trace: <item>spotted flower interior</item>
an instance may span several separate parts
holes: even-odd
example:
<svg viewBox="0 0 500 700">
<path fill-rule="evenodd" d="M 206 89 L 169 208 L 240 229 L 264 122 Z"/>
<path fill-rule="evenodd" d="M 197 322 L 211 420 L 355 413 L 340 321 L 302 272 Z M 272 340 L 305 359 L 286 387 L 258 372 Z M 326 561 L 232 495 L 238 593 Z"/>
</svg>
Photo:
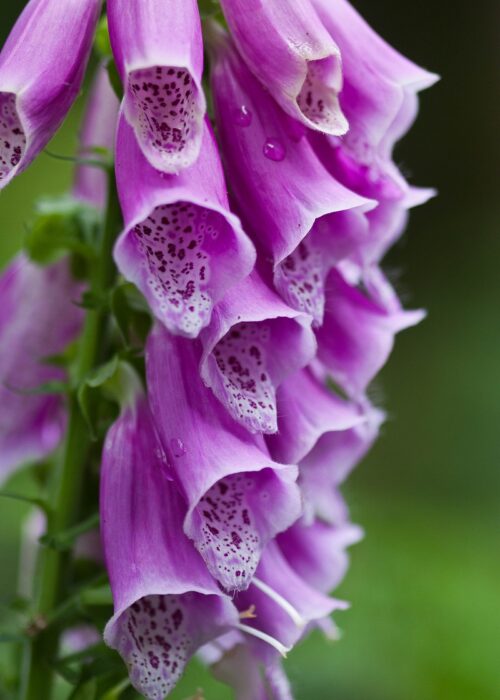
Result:
<svg viewBox="0 0 500 700">
<path fill-rule="evenodd" d="M 0 94 L 0 181 L 5 179 L 20 162 L 25 151 L 26 145 L 26 137 L 16 107 L 16 96 L 12 93 L 4 92 Z"/>
<path fill-rule="evenodd" d="M 197 87 L 190 72 L 186 68 L 176 67 L 155 66 L 153 67 L 132 71 L 128 78 L 127 107 L 138 138 L 144 153 L 153 166 L 165 172 L 175 173 L 191 165 L 198 155 L 201 142 L 203 116 L 205 111 L 204 99 Z"/>
<path fill-rule="evenodd" d="M 323 131 L 337 135 L 345 133 L 348 128 L 348 124 L 341 110 L 337 90 L 330 84 L 336 73 L 340 74 L 339 59 L 334 56 L 324 59 L 308 61 L 306 77 L 297 99 L 297 103 L 304 117 L 315 126 Z"/>
</svg>

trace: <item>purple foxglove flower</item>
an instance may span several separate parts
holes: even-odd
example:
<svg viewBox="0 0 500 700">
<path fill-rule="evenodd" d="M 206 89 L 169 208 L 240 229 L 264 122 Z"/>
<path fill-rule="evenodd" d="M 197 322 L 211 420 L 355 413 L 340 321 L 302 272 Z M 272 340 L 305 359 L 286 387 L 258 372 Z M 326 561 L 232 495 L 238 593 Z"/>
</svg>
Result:
<svg viewBox="0 0 500 700">
<path fill-rule="evenodd" d="M 182 530 L 186 509 L 185 501 L 166 472 L 166 457 L 158 437 L 145 398 L 137 397 L 124 410 L 107 435 L 103 455 L 101 478 L 101 533 L 114 601 L 114 614 L 106 626 L 104 636 L 106 643 L 117 650 L 128 665 L 131 682 L 140 693 L 150 700 L 162 700 L 178 681 L 189 658 L 204 644 L 239 624 L 238 615 L 230 599 L 223 595 L 208 571 L 202 559 Z"/>
<path fill-rule="evenodd" d="M 380 280 L 373 284 L 370 297 L 348 283 L 338 269 L 333 269 L 327 280 L 327 296 L 323 326 L 317 331 L 318 347 L 318 357 L 331 374 L 333 379 L 353 398 L 361 398 L 370 382 L 386 362 L 392 350 L 395 333 L 418 323 L 426 314 L 421 311 L 404 311 L 387 284 L 382 285 Z"/>
<path fill-rule="evenodd" d="M 70 108 L 80 89 L 90 51 L 101 4 L 100 0 L 30 0 L 11 32 L 0 54 L 0 190 L 18 173 L 26 168 L 46 145 L 59 127 Z"/>
<path fill-rule="evenodd" d="M 110 82 L 107 70 L 101 64 L 94 79 L 80 136 L 80 144 L 79 155 L 83 158 L 96 158 L 93 148 L 104 148 L 111 152 L 114 150 L 115 135 L 118 117 L 119 103 Z M 73 188 L 73 196 L 79 200 L 94 206 L 99 209 L 103 209 L 106 203 L 108 183 L 106 173 L 96 167 L 84 165 L 79 165 L 76 170 Z"/>
<path fill-rule="evenodd" d="M 279 432 L 266 438 L 271 454 L 276 460 L 288 463 L 299 464 L 311 451 L 319 441 L 332 433 L 344 432 L 367 420 L 356 406 L 339 398 L 314 376 L 310 369 L 305 369 L 287 378 L 277 390 L 277 407 L 279 418 Z"/>
<path fill-rule="evenodd" d="M 169 334 L 158 324 L 149 338 L 146 354 L 146 366 L 151 405 L 157 427 L 177 479 L 186 497 L 188 509 L 183 528 L 202 555 L 211 573 L 228 590 L 239 590 L 248 587 L 267 543 L 279 532 L 285 529 L 299 517 L 301 508 L 300 494 L 296 484 L 297 468 L 275 463 L 270 457 L 262 437 L 251 435 L 245 428 L 234 421 L 209 389 L 204 386 L 199 375 L 201 347 L 198 343 Z"/>
<path fill-rule="evenodd" d="M 134 131 L 142 151 L 152 166 L 166 173 L 176 173 L 194 164 L 198 157 L 203 139 L 203 122 L 206 106 L 201 84 L 203 68 L 203 47 L 200 20 L 196 0 L 142 0 L 138 3 L 127 0 L 108 0 L 107 6 L 111 44 L 125 90 L 124 108 L 126 117 Z"/>
<path fill-rule="evenodd" d="M 416 92 L 430 86 L 437 80 L 437 76 L 422 69 L 401 55 L 377 35 L 346 0 L 311 0 L 322 22 L 341 50 L 344 84 L 340 100 L 343 111 L 349 123 L 349 132 L 343 140 L 345 146 L 353 155 L 358 162 L 376 167 L 377 159 L 390 157 L 394 143 L 411 125 L 418 109 Z"/>
<path fill-rule="evenodd" d="M 0 279 L 1 312 L 0 317 L 0 404 L 9 409 L 3 411 L 0 423 L 0 480 L 7 478 L 14 468 L 29 460 L 38 460 L 50 453 L 57 445 L 63 433 L 65 422 L 63 406 L 60 396 L 30 393 L 41 385 L 51 381 L 63 380 L 65 375 L 61 369 L 44 362 L 44 358 L 62 352 L 68 343 L 76 337 L 81 327 L 82 313 L 75 305 L 81 294 L 81 285 L 71 278 L 66 259 L 45 268 L 37 267 L 20 254 L 3 273 Z"/>
<path fill-rule="evenodd" d="M 212 86 L 220 139 L 222 143 L 228 174 L 234 190 L 234 197 L 247 229 L 253 233 L 273 261 L 276 287 L 287 302 L 299 310 L 311 313 L 318 324 L 322 321 L 324 297 L 324 282 L 330 267 L 351 254 L 368 235 L 368 225 L 363 212 L 376 203 L 352 192 L 335 181 L 319 161 L 307 139 L 303 138 L 301 125 L 294 124 L 279 108 L 270 95 L 251 74 L 225 35 L 220 33 L 213 41 Z"/>
<path fill-rule="evenodd" d="M 370 405 L 366 400 L 359 405 L 359 410 L 364 419 L 358 424 L 347 430 L 341 431 L 332 431 L 324 433 L 300 462 L 300 483 L 304 504 L 304 523 L 311 524 L 316 517 L 333 525 L 341 525 L 348 520 L 348 512 L 343 499 L 339 492 L 339 487 L 347 478 L 353 469 L 361 461 L 372 446 L 378 436 L 381 424 L 385 421 L 385 413 Z"/>
<path fill-rule="evenodd" d="M 347 571 L 349 561 L 346 548 L 360 541 L 363 535 L 361 528 L 346 521 L 334 526 L 317 519 L 309 525 L 301 520 L 296 523 L 284 533 L 280 534 L 277 539 L 277 544 L 296 574 L 316 590 L 324 593 L 328 593 L 335 589 L 342 581 Z"/>
<path fill-rule="evenodd" d="M 329 134 L 338 135 L 346 133 L 348 124 L 340 108 L 338 95 L 342 88 L 342 69 L 340 51 L 322 24 L 309 0 L 295 0 L 291 3 L 280 0 L 221 0 L 221 4 L 233 37 L 240 52 L 250 69 L 269 91 L 285 112 L 309 127 Z"/>
<path fill-rule="evenodd" d="M 276 389 L 285 378 L 310 362 L 316 353 L 316 342 L 311 326 L 311 318 L 295 311 L 286 305 L 264 281 L 260 275 L 255 271 L 239 285 L 230 290 L 215 308 L 210 325 L 201 334 L 203 353 L 201 365 L 201 375 L 206 385 L 211 387 L 217 397 L 226 406 L 233 417 L 253 432 L 275 433 L 277 428 Z"/>
<path fill-rule="evenodd" d="M 238 219 L 229 210 L 223 174 L 213 136 L 207 122 L 204 128 L 203 147 L 197 163 L 177 176 L 168 176 L 153 169 L 142 155 L 131 128 L 122 116 L 119 123 L 116 166 L 117 184 L 125 221 L 125 229 L 115 246 L 115 259 L 122 274 L 137 285 L 147 299 L 154 314 L 172 332 L 194 338 L 210 320 L 213 306 L 229 288 L 249 274 L 255 262 L 255 252 Z"/>
</svg>

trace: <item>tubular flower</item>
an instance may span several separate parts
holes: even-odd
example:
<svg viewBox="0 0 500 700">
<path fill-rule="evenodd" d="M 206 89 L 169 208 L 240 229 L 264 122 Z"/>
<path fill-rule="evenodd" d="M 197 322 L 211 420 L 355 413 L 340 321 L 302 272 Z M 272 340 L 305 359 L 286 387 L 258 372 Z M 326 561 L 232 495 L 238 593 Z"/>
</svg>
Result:
<svg viewBox="0 0 500 700">
<path fill-rule="evenodd" d="M 201 350 L 197 343 L 169 335 L 158 325 L 149 338 L 146 357 L 147 377 L 151 404 L 159 434 L 166 448 L 173 472 L 187 500 L 188 509 L 184 522 L 184 531 L 194 542 L 213 576 L 228 590 L 240 590 L 248 587 L 267 543 L 279 532 L 284 530 L 300 516 L 300 494 L 295 483 L 297 468 L 273 462 L 263 442 L 230 417 L 223 406 L 203 384 L 198 374 Z"/>
<path fill-rule="evenodd" d="M 0 480 L 7 478 L 12 471 L 26 461 L 42 459 L 56 447 L 64 431 L 65 421 L 63 403 L 60 396 L 36 392 L 40 385 L 65 380 L 64 370 L 48 363 L 47 358 L 61 353 L 81 330 L 82 312 L 73 304 L 81 296 L 81 286 L 72 279 L 65 259 L 47 268 L 37 267 L 20 254 L 3 273 L 0 279 L 0 297 L 2 301 L 0 319 L 0 403 L 9 410 L 3 410 L 0 421 Z"/>
<path fill-rule="evenodd" d="M 239 285 L 230 290 L 215 309 L 211 323 L 202 333 L 203 354 L 201 364 L 201 374 L 204 381 L 227 408 L 233 417 L 253 432 L 276 433 L 277 426 L 276 389 L 286 377 L 293 374 L 312 360 L 316 352 L 316 343 L 310 317 L 292 310 L 276 295 L 257 272 L 254 272 Z"/>
<path fill-rule="evenodd" d="M 194 338 L 209 322 L 214 304 L 221 299 L 225 292 L 249 273 L 255 262 L 254 247 L 243 231 L 239 220 L 229 209 L 222 170 L 214 139 L 208 123 L 204 125 L 203 148 L 197 163 L 176 176 L 167 176 L 152 168 L 142 155 L 131 128 L 122 116 L 119 121 L 116 169 L 118 190 L 125 220 L 125 229 L 115 246 L 115 260 L 124 276 L 136 284 L 146 297 L 154 314 L 171 332 Z"/>
<path fill-rule="evenodd" d="M 410 128 L 418 109 L 417 92 L 432 85 L 439 78 L 417 66 L 399 53 L 374 32 L 364 20 L 346 0 L 311 0 L 323 24 L 341 51 L 344 79 L 344 88 L 341 95 L 341 105 L 349 124 L 349 131 L 343 140 L 343 145 L 356 162 L 376 168 L 378 158 L 390 159 L 394 143 Z"/>
<path fill-rule="evenodd" d="M 317 332 L 318 348 L 318 357 L 328 370 L 336 383 L 353 398 L 358 399 L 363 396 L 369 384 L 388 359 L 393 347 L 395 334 L 418 323 L 426 314 L 422 311 L 404 311 L 390 289 L 377 283 L 374 287 L 371 295 L 367 295 L 358 288 L 350 285 L 340 271 L 336 269 L 331 271 L 327 281 L 328 294 L 326 302 L 324 324 Z"/>
<path fill-rule="evenodd" d="M 281 0 L 221 0 L 224 13 L 237 47 L 250 69 L 269 91 L 285 112 L 309 127 L 329 134 L 340 135 L 347 131 L 348 124 L 339 106 L 339 94 L 342 88 L 342 67 L 340 51 L 318 18 L 309 0 L 295 0 L 292 4 Z"/>
<path fill-rule="evenodd" d="M 81 158 L 97 158 L 96 149 L 104 149 L 112 153 L 114 149 L 115 135 L 117 126 L 119 105 L 118 100 L 112 88 L 107 71 L 104 66 L 100 66 L 94 78 L 80 135 L 80 145 L 79 154 Z M 73 187 L 73 197 L 94 206 L 99 209 L 103 209 L 106 202 L 108 185 L 106 173 L 94 166 L 86 165 L 79 165 L 76 169 Z"/>
<path fill-rule="evenodd" d="M 124 84 L 124 110 L 127 121 L 132 126 L 142 151 L 152 166 L 166 173 L 176 173 L 194 164 L 199 155 L 203 139 L 203 123 L 206 105 L 201 83 L 203 68 L 203 49 L 200 20 L 196 0 L 142 0 L 138 3 L 127 0 L 108 0 L 108 13 L 110 37 L 117 66 Z"/>
<path fill-rule="evenodd" d="M 105 628 L 104 636 L 106 643 L 118 651 L 127 663 L 131 680 L 136 689 L 149 700 L 162 700 L 171 690 L 181 675 L 188 660 L 200 646 L 238 625 L 238 615 L 230 599 L 223 595 L 208 571 L 202 559 L 182 530 L 186 509 L 185 501 L 166 472 L 166 457 L 155 430 L 146 400 L 138 395 L 125 409 L 107 435 L 103 456 L 101 483 L 101 531 L 114 602 L 114 614 Z"/>
<path fill-rule="evenodd" d="M 0 189 L 7 185 L 14 176 L 26 168 L 46 145 L 59 127 L 79 92 L 84 74 L 100 9 L 101 0 L 30 0 L 10 34 L 0 54 Z"/>
<path fill-rule="evenodd" d="M 236 52 L 227 36 L 217 31 L 212 43 L 212 73 L 211 80 L 219 134 L 233 194 L 246 227 L 273 258 L 275 286 L 286 301 L 299 310 L 310 313 L 318 325 L 322 321 L 324 298 L 324 283 L 330 268 L 355 250 L 368 235 L 368 224 L 363 213 L 376 203 L 358 195 L 338 183 L 323 167 L 306 138 L 302 138 L 302 128 L 283 114 L 270 95 L 255 79 Z"/>
</svg>

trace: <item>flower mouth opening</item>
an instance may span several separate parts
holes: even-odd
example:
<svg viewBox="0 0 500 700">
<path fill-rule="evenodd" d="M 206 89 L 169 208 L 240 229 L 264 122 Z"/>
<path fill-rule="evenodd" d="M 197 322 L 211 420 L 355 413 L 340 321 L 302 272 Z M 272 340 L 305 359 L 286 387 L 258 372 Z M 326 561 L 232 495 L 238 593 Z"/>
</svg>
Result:
<svg viewBox="0 0 500 700">
<path fill-rule="evenodd" d="M 269 374 L 267 358 L 271 333 L 269 324 L 257 322 L 243 322 L 236 325 L 218 342 L 213 351 L 213 355 L 222 383 L 222 389 L 225 400 L 235 418 L 253 432 L 275 433 L 277 429 L 277 414 L 275 389 Z"/>
<path fill-rule="evenodd" d="M 336 56 L 307 62 L 307 73 L 301 89 L 297 97 L 297 103 L 300 110 L 307 121 L 318 129 L 332 135 L 340 136 L 346 133 L 348 129 L 348 123 L 341 109 L 338 95 L 341 83 L 341 71 L 340 58 Z"/>
<path fill-rule="evenodd" d="M 264 472 L 272 471 L 267 469 L 262 472 L 233 474 L 220 480 L 205 493 L 194 510 L 191 525 L 193 539 L 210 572 L 221 584 L 226 591 L 246 590 L 258 565 L 264 544 L 261 535 L 258 521 L 269 502 L 268 478 Z"/>
<path fill-rule="evenodd" d="M 189 202 L 180 202 L 157 206 L 147 218 L 133 228 L 132 234 L 142 259 L 141 264 L 145 272 L 146 294 L 152 302 L 156 314 L 171 332 L 193 338 L 207 325 L 210 319 L 214 302 L 213 287 L 217 285 L 217 280 L 211 280 L 211 258 L 226 255 L 232 248 L 232 228 L 223 216 L 217 212 Z"/>
<path fill-rule="evenodd" d="M 198 155 L 201 144 L 203 118 L 205 110 L 205 100 L 189 70 L 181 67 L 155 66 L 147 68 L 134 70 L 129 74 L 127 97 L 127 111 L 145 155 L 154 167 L 167 173 L 176 173 L 193 164 Z"/>
<path fill-rule="evenodd" d="M 18 112 L 16 102 L 16 94 L 8 92 L 0 92 L 0 183 L 8 178 L 18 166 L 24 154 L 26 147 L 26 136 Z"/>
<path fill-rule="evenodd" d="M 115 624 L 113 645 L 128 665 L 131 679 L 134 686 L 150 700 L 162 700 L 172 689 L 179 679 L 192 652 L 192 642 L 186 628 L 186 619 L 183 601 L 184 596 L 164 595 L 150 595 L 140 599 L 122 613 Z"/>
</svg>

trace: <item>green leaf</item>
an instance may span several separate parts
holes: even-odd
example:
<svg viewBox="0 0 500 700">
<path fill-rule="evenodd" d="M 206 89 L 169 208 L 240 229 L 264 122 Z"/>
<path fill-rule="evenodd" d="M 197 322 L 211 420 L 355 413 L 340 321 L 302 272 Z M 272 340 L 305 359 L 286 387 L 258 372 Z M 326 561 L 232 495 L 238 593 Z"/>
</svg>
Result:
<svg viewBox="0 0 500 700">
<path fill-rule="evenodd" d="M 218 0 L 198 0 L 199 11 L 202 18 L 212 17 L 220 12 L 220 5 Z"/>
<path fill-rule="evenodd" d="M 119 364 L 119 358 L 115 355 L 111 360 L 92 371 L 80 386 L 77 392 L 77 397 L 80 408 L 90 431 L 91 437 L 94 441 L 98 439 L 99 415 L 100 415 L 102 394 L 101 389 L 117 372 Z"/>
<path fill-rule="evenodd" d="M 130 679 L 126 678 L 116 685 L 111 689 L 103 695 L 102 695 L 100 700 L 118 700 L 122 694 L 130 685 Z"/>
<path fill-rule="evenodd" d="M 40 538 L 39 542 L 43 545 L 58 551 L 65 551 L 71 549 L 78 537 L 87 532 L 99 526 L 99 513 L 94 513 L 93 515 L 75 526 L 59 533 L 52 535 L 50 533 Z"/>
<path fill-rule="evenodd" d="M 114 60 L 110 60 L 106 66 L 111 85 L 120 103 L 123 99 L 124 93 L 123 87 L 119 73 Z"/>
<path fill-rule="evenodd" d="M 99 222 L 99 213 L 91 207 L 66 197 L 56 199 L 42 199 L 37 203 L 35 219 L 28 228 L 24 243 L 26 251 L 32 260 L 40 264 L 48 264 L 57 260 L 69 251 L 87 258 L 94 258 L 94 244 L 97 235 Z"/>
<path fill-rule="evenodd" d="M 100 20 L 96 31 L 94 43 L 95 50 L 103 60 L 108 60 L 113 56 L 109 33 L 107 16 L 105 14 Z"/>
</svg>

